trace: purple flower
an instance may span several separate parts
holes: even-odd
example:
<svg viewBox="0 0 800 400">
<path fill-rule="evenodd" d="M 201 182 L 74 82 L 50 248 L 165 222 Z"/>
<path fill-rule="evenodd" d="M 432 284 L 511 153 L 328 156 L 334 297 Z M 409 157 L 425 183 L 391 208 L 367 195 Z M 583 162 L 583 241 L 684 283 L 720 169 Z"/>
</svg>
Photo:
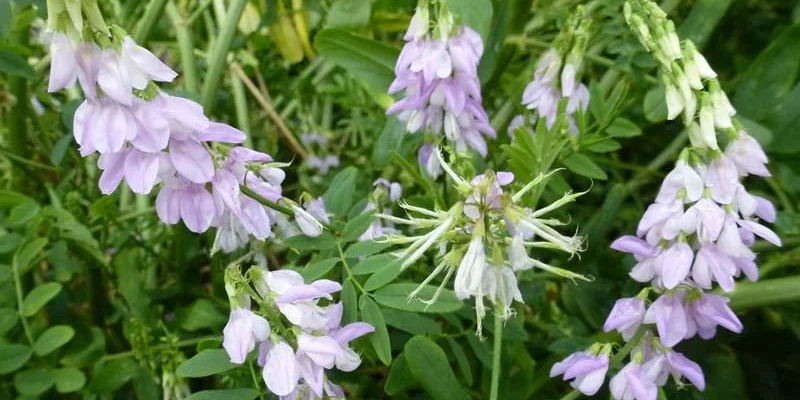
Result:
<svg viewBox="0 0 800 400">
<path fill-rule="evenodd" d="M 700 299 L 690 302 L 689 307 L 689 315 L 693 320 L 696 325 L 697 334 L 704 339 L 709 339 L 715 336 L 717 326 L 721 326 L 735 333 L 740 333 L 744 326 L 728 306 L 729 299 L 724 297 L 708 293 L 704 293 Z"/>
<path fill-rule="evenodd" d="M 688 244 L 683 242 L 679 242 L 672 245 L 658 256 L 661 260 L 661 277 L 665 288 L 672 289 L 682 282 L 688 275 L 690 271 L 694 257 L 694 252 Z"/>
<path fill-rule="evenodd" d="M 728 204 L 732 202 L 739 184 L 739 176 L 736 165 L 729 157 L 723 155 L 714 159 L 709 166 L 705 174 L 705 184 L 709 187 L 713 200 L 719 203 Z"/>
<path fill-rule="evenodd" d="M 632 362 L 627 365 L 615 376 L 610 380 L 610 389 L 612 394 L 615 399 L 626 400 L 656 400 L 658 392 L 657 386 L 644 372 L 642 366 L 634 362 Z"/>
<path fill-rule="evenodd" d="M 426 144 L 419 148 L 418 155 L 418 162 L 422 168 L 426 171 L 429 176 L 436 178 L 442 173 L 442 168 L 435 156 L 433 155 L 435 147 L 431 144 Z"/>
<path fill-rule="evenodd" d="M 734 283 L 733 277 L 737 274 L 737 269 L 732 259 L 714 244 L 709 244 L 702 247 L 696 256 L 695 261 L 692 267 L 692 280 L 699 286 L 704 289 L 712 289 L 712 280 L 717 281 L 722 289 L 727 292 L 733 291 Z"/>
<path fill-rule="evenodd" d="M 67 36 L 61 33 L 54 33 L 50 43 L 51 65 L 48 87 L 48 92 L 51 93 L 58 91 L 74 84 L 78 76 L 78 66 L 76 58 L 76 49 Z"/>
<path fill-rule="evenodd" d="M 575 380 L 569 384 L 574 388 L 578 390 L 585 395 L 591 396 L 597 393 L 604 382 L 606 374 L 608 370 L 609 362 L 608 356 L 604 354 L 593 355 L 587 351 L 574 353 L 560 362 L 553 365 L 550 371 L 550 377 L 554 377 L 562 374 L 565 381 L 572 379 Z"/>
<path fill-rule="evenodd" d="M 701 176 L 683 160 L 679 160 L 676 164 L 675 168 L 665 177 L 656 199 L 656 203 L 669 203 L 677 199 L 680 192 L 683 196 L 684 202 L 693 202 L 699 200 L 703 194 L 704 184 Z"/>
<path fill-rule="evenodd" d="M 297 385 L 300 378 L 299 367 L 293 349 L 285 342 L 281 340 L 272 346 L 269 342 L 263 342 L 261 351 L 265 352 L 262 375 L 268 389 L 273 393 L 279 396 L 284 396 L 292 393 Z"/>
<path fill-rule="evenodd" d="M 643 300 L 637 297 L 625 298 L 617 300 L 608 317 L 604 325 L 604 331 L 609 332 L 613 330 L 617 330 L 621 333 L 625 341 L 629 341 L 635 334 L 639 328 L 643 320 L 645 313 L 645 304 Z"/>
<path fill-rule="evenodd" d="M 739 131 L 737 139 L 731 142 L 725 149 L 725 153 L 732 161 L 738 170 L 740 175 L 745 175 L 749 174 L 767 177 L 772 176 L 766 166 L 768 159 L 764 151 L 758 142 L 744 131 Z"/>
<path fill-rule="evenodd" d="M 645 314 L 644 322 L 649 324 L 655 323 L 662 344 L 667 347 L 672 347 L 684 339 L 690 336 L 688 316 L 684 304 L 686 293 L 682 290 L 678 290 L 671 294 L 663 294 L 650 306 Z"/>
<path fill-rule="evenodd" d="M 611 244 L 610 248 L 619 251 L 632 254 L 638 260 L 640 260 L 656 256 L 659 252 L 658 248 L 635 236 L 626 235 L 619 238 Z"/>
<path fill-rule="evenodd" d="M 666 357 L 672 376 L 679 381 L 683 376 L 697 388 L 702 391 L 705 389 L 705 380 L 703 372 L 699 365 L 685 357 L 682 353 L 671 351 L 666 352 Z"/>
</svg>

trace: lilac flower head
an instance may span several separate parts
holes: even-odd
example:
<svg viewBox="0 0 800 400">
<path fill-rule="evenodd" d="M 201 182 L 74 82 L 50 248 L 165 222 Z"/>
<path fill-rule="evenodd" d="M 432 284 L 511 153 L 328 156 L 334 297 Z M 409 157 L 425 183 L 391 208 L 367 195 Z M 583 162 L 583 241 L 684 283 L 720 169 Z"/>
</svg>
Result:
<svg viewBox="0 0 800 400">
<path fill-rule="evenodd" d="M 609 365 L 609 357 L 605 354 L 593 355 L 587 351 L 572 354 L 565 359 L 553 365 L 550 371 L 550 377 L 554 377 L 563 374 L 564 381 L 575 379 L 570 385 L 588 397 L 597 393 L 604 382 Z"/>
<path fill-rule="evenodd" d="M 617 300 L 606 321 L 603 328 L 605 332 L 616 330 L 620 332 L 625 340 L 629 341 L 638 330 L 643 320 L 645 313 L 645 305 L 643 300 L 637 297 L 625 298 Z"/>
</svg>

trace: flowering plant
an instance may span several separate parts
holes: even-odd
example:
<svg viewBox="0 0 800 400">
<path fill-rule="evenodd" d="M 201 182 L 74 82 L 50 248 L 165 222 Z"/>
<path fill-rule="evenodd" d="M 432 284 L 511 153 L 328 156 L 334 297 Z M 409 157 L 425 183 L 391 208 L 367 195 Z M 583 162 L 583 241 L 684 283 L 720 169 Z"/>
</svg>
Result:
<svg viewBox="0 0 800 400">
<path fill-rule="evenodd" d="M 798 231 L 797 141 L 795 137 L 799 30 L 784 2 L 605 0 L 578 1 L 424 0 L 383 1 L 237 0 L 184 1 L 0 0 L 0 289 L 0 398 L 329 399 L 359 398 L 482 399 L 576 399 L 582 396 L 620 400 L 794 398 L 791 384 L 797 368 Z"/>
</svg>

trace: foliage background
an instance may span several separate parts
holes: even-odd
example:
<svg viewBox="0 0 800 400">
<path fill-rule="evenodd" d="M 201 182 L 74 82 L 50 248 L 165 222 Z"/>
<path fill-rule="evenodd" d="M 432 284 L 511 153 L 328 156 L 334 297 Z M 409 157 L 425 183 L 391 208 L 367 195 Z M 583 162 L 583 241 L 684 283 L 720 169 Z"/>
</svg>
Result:
<svg viewBox="0 0 800 400">
<path fill-rule="evenodd" d="M 195 236 L 182 227 L 159 224 L 150 199 L 122 191 L 103 198 L 97 190 L 95 160 L 81 159 L 71 141 L 72 115 L 80 100 L 77 92 L 47 95 L 47 49 L 38 40 L 46 13 L 45 1 L 0 0 L 0 299 L 0 398 L 11 398 L 21 393 L 72 398 L 157 398 L 171 378 L 195 390 L 252 387 L 248 368 L 231 369 L 222 359 L 194 359 L 206 372 L 183 364 L 204 349 L 217 349 L 228 308 L 221 277 L 224 266 L 243 255 L 209 254 L 214 234 Z M 211 92 L 213 117 L 248 132 L 252 145 L 283 161 L 295 160 L 283 189 L 292 195 L 304 191 L 324 196 L 342 225 L 362 211 L 372 181 L 381 176 L 403 182 L 407 201 L 427 205 L 442 188 L 420 175 L 414 159 L 421 137 L 403 135 L 403 125 L 383 114 L 391 99 L 385 94 L 414 0 L 250 1 L 239 22 L 218 90 Z M 597 334 L 615 298 L 638 291 L 626 274 L 633 262 L 606 248 L 614 237 L 632 230 L 685 140 L 678 123 L 666 123 L 662 92 L 651 76 L 656 65 L 626 29 L 617 0 L 598 0 L 583 80 L 592 88 L 590 134 L 559 161 L 568 169 L 550 184 L 549 196 L 570 188 L 592 190 L 569 209 L 572 226 L 588 237 L 588 251 L 579 258 L 559 261 L 563 267 L 595 277 L 594 282 L 578 284 L 534 273 L 520 279 L 526 304 L 505 328 L 501 398 L 559 398 L 569 387 L 546 376 L 552 362 L 597 340 L 615 340 L 614 335 Z M 779 211 L 776 229 L 786 243 L 782 249 L 760 247 L 761 273 L 766 284 L 738 286 L 733 302 L 746 327 L 742 336 L 723 332 L 710 342 L 693 340 L 682 349 L 704 367 L 709 384 L 705 393 L 670 389 L 669 399 L 794 399 L 800 368 L 800 319 L 798 265 L 800 258 L 800 134 L 800 2 L 793 0 L 665 0 L 660 3 L 676 22 L 681 37 L 694 39 L 710 62 L 750 130 L 769 151 L 773 178 L 754 183 L 757 193 L 776 201 Z M 416 314 L 379 304 L 377 318 L 389 325 L 380 339 L 361 339 L 356 345 L 367 360 L 358 371 L 336 377 L 355 398 L 458 398 L 459 393 L 436 389 L 445 375 L 474 399 L 488 390 L 490 341 L 475 338 L 470 306 L 453 313 Z M 451 7 L 485 38 L 486 50 L 480 69 L 485 104 L 500 139 L 491 144 L 488 164 L 474 159 L 477 168 L 511 169 L 519 178 L 531 178 L 535 170 L 510 147 L 504 130 L 512 116 L 522 111 L 518 101 L 538 59 L 579 1 L 535 0 L 450 0 Z M 118 23 L 184 75 L 168 90 L 200 100 L 199 78 L 208 71 L 210 45 L 223 18 L 214 8 L 225 1 L 127 1 L 102 3 L 107 20 Z M 341 265 L 319 262 L 336 257 L 335 247 L 296 242 L 266 244 L 262 249 L 271 266 L 299 268 L 308 276 L 345 276 Z M 277 121 L 284 121 L 292 135 L 318 130 L 333 137 L 330 152 L 340 155 L 343 166 L 322 177 L 306 168 Z M 344 303 L 356 314 L 356 290 L 346 285 Z M 400 280 L 417 283 L 427 274 L 421 266 Z M 302 9 L 308 18 L 306 26 L 284 10 Z M 165 12 L 152 15 L 147 9 L 166 4 Z M 186 45 L 195 58 L 187 64 Z"/>
</svg>

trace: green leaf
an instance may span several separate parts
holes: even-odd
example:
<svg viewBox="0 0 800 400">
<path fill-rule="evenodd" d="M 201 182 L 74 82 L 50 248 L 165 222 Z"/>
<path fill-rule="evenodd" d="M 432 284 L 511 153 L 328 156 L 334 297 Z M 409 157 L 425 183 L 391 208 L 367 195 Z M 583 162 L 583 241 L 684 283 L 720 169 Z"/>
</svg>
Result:
<svg viewBox="0 0 800 400">
<path fill-rule="evenodd" d="M 405 344 L 404 351 L 412 374 L 430 396 L 437 400 L 454 400 L 469 399 L 468 395 L 456 378 L 454 373 L 450 366 L 445 353 L 434 341 L 424 336 L 415 336 Z"/>
<path fill-rule="evenodd" d="M 252 400 L 258 397 L 260 393 L 256 390 L 251 388 L 239 388 L 237 389 L 211 390 L 207 390 L 194 393 L 184 400 Z"/>
<path fill-rule="evenodd" d="M 679 36 L 683 39 L 689 39 L 696 43 L 699 48 L 703 48 L 706 41 L 726 12 L 733 0 L 697 0 L 694 4 L 690 13 L 678 29 Z"/>
<path fill-rule="evenodd" d="M 34 260 L 43 249 L 48 244 L 48 240 L 45 238 L 36 238 L 26 243 L 19 248 L 15 254 L 13 263 L 14 262 L 20 273 L 26 272 L 29 268 Z"/>
<path fill-rule="evenodd" d="M 61 356 L 60 363 L 68 367 L 81 368 L 88 367 L 100 359 L 106 352 L 106 347 L 105 336 L 99 327 L 93 326 L 88 329 L 79 327 L 75 338 L 69 346 L 69 350 L 66 355 Z"/>
<path fill-rule="evenodd" d="M 10 208 L 25 202 L 34 202 L 35 200 L 25 195 L 15 191 L 10 190 L 0 189 L 0 207 L 5 208 Z"/>
<path fill-rule="evenodd" d="M 581 153 L 574 153 L 562 160 L 563 164 L 571 171 L 577 174 L 591 178 L 603 180 L 607 179 L 606 173 L 590 159 Z"/>
<path fill-rule="evenodd" d="M 0 73 L 4 73 L 9 75 L 22 77 L 28 80 L 36 80 L 36 72 L 28 63 L 26 59 L 15 53 L 5 50 L 0 49 Z"/>
<path fill-rule="evenodd" d="M 360 28 L 365 26 L 369 23 L 371 12 L 371 1 L 355 0 L 335 0 L 331 5 L 327 13 L 325 28 Z"/>
<path fill-rule="evenodd" d="M 207 299 L 198 299 L 188 307 L 180 310 L 179 311 L 176 319 L 182 329 L 192 332 L 202 329 L 218 330 L 224 325 L 228 318 L 213 302 Z"/>
<path fill-rule="evenodd" d="M 401 266 L 400 268 L 401 263 L 399 259 L 397 259 L 381 267 L 378 271 L 371 275 L 364 285 L 364 289 L 371 292 L 388 284 L 398 277 L 402 271 Z"/>
<path fill-rule="evenodd" d="M 618 142 L 614 140 L 608 139 L 610 140 L 604 140 L 587 147 L 587 150 L 597 153 L 606 153 L 615 151 L 621 149 L 622 145 Z"/>
<path fill-rule="evenodd" d="M 306 282 L 317 280 L 327 274 L 340 260 L 338 257 L 334 257 L 318 261 L 299 271 L 303 277 Z"/>
<path fill-rule="evenodd" d="M 12 270 L 9 266 L 0 264 L 0 285 L 8 281 L 10 278 L 12 274 Z"/>
<path fill-rule="evenodd" d="M 428 317 L 415 313 L 388 308 L 382 308 L 381 311 L 384 317 L 386 324 L 398 329 L 415 335 L 434 334 L 441 334 L 441 329 L 438 323 L 434 320 Z"/>
<path fill-rule="evenodd" d="M 41 209 L 37 203 L 33 202 L 25 202 L 14 207 L 5 221 L 6 224 L 11 227 L 18 227 L 26 224 L 39 214 Z"/>
<path fill-rule="evenodd" d="M 708 384 L 703 397 L 706 400 L 748 400 L 747 391 L 744 383 L 747 382 L 744 372 L 734 354 L 716 354 L 710 356 L 704 366 L 704 370 Z"/>
<path fill-rule="evenodd" d="M 337 241 L 335 237 L 329 232 L 323 231 L 321 235 L 317 237 L 311 237 L 303 235 L 292 236 L 284 241 L 286 245 L 301 252 L 306 252 L 324 250 L 330 249 L 336 247 Z"/>
<path fill-rule="evenodd" d="M 314 40 L 316 49 L 326 59 L 344 68 L 353 76 L 363 80 L 377 89 L 386 90 L 394 78 L 394 66 L 399 53 L 398 49 L 373 40 L 356 35 L 343 30 L 335 29 L 324 29 L 317 34 Z"/>
<path fill-rule="evenodd" d="M 452 12 L 459 17 L 462 23 L 471 28 L 480 34 L 484 43 L 488 43 L 493 13 L 493 8 L 491 0 L 448 0 L 447 4 Z"/>
<path fill-rule="evenodd" d="M 627 138 L 631 137 L 640 136 L 642 132 L 641 128 L 637 125 L 629 120 L 620 117 L 616 118 L 606 130 L 606 132 L 609 136 L 614 137 Z"/>
<path fill-rule="evenodd" d="M 4 344 L 0 343 L 0 353 L 3 357 L 0 357 L 0 374 L 6 374 L 17 370 L 27 363 L 32 354 L 31 348 L 25 345 L 19 344 Z"/>
<path fill-rule="evenodd" d="M 52 371 L 55 378 L 55 384 L 56 390 L 60 393 L 68 393 L 77 392 L 85 386 L 86 382 L 86 375 L 81 371 L 74 368 L 63 368 Z"/>
<path fill-rule="evenodd" d="M 67 325 L 57 325 L 49 328 L 37 338 L 33 345 L 33 350 L 36 355 L 43 356 L 48 354 L 65 345 L 74 337 L 75 333 L 74 329 Z"/>
<path fill-rule="evenodd" d="M 349 278 L 343 285 L 341 297 L 344 309 L 343 314 L 343 322 L 348 323 L 355 322 L 358 318 L 358 297 L 355 286 Z"/>
<path fill-rule="evenodd" d="M 385 365 L 390 365 L 392 360 L 391 347 L 387 328 L 382 314 L 377 304 L 368 295 L 362 295 L 360 301 L 360 308 L 363 320 L 375 327 L 375 332 L 369 335 L 370 342 L 375 350 L 378 357 Z"/>
<path fill-rule="evenodd" d="M 0 38 L 5 38 L 10 31 L 12 24 L 13 13 L 11 7 L 10 0 L 0 0 Z"/>
<path fill-rule="evenodd" d="M 354 275 L 362 275 L 371 274 L 382 269 L 388 265 L 393 264 L 397 260 L 395 256 L 390 254 L 377 254 L 379 255 L 374 255 L 367 258 L 355 265 L 351 270 Z"/>
<path fill-rule="evenodd" d="M 452 352 L 455 357 L 463 376 L 467 384 L 467 386 L 471 386 L 473 383 L 473 378 L 471 366 L 463 349 L 456 340 L 449 336 L 445 338 L 450 347 Z"/>
<path fill-rule="evenodd" d="M 420 285 L 415 283 L 397 283 L 386 286 L 374 293 L 375 301 L 384 306 L 407 311 L 429 313 L 444 313 L 453 312 L 461 309 L 463 303 L 455 295 L 451 290 L 444 289 L 435 303 L 429 305 L 421 301 L 431 299 L 438 288 L 427 284 L 418 294 L 418 299 L 408 300 L 408 295 L 415 290 Z"/>
<path fill-rule="evenodd" d="M 643 108 L 645 117 L 649 122 L 656 123 L 666 121 L 668 114 L 668 110 L 666 105 L 665 90 L 663 84 L 649 90 L 645 95 Z"/>
<path fill-rule="evenodd" d="M 783 98 L 778 106 L 765 122 L 774 132 L 774 140 L 765 143 L 762 137 L 757 136 L 759 131 L 747 125 L 741 116 L 736 116 L 762 145 L 769 144 L 769 150 L 778 153 L 795 153 L 800 151 L 800 135 L 797 134 L 797 127 L 800 126 L 800 83 L 798 83 L 792 92 Z"/>
<path fill-rule="evenodd" d="M 50 301 L 62 291 L 62 284 L 54 282 L 50 282 L 36 287 L 29 293 L 24 298 L 21 310 L 21 315 L 25 317 L 29 317 L 34 315 L 38 312 Z"/>
<path fill-rule="evenodd" d="M 367 230 L 376 218 L 374 213 L 371 212 L 362 214 L 348 221 L 342 231 L 342 241 L 348 242 L 356 240 Z"/>
<path fill-rule="evenodd" d="M 396 357 L 391 366 L 384 386 L 384 390 L 389 396 L 394 396 L 412 387 L 416 384 L 416 380 L 409 369 L 407 361 L 403 352 Z"/>
<path fill-rule="evenodd" d="M 772 146 L 774 135 L 771 129 L 741 115 L 737 115 L 736 118 L 742 125 L 747 132 L 753 137 L 765 148 L 769 146 L 771 151 L 782 153 L 783 152 L 792 152 L 800 149 L 800 140 L 796 140 L 797 144 L 793 146 L 791 142 L 778 142 L 778 146 Z M 794 135 L 790 135 L 792 138 L 797 137 Z"/>
<path fill-rule="evenodd" d="M 11 252 L 17 249 L 22 241 L 22 237 L 15 233 L 5 233 L 0 236 L 0 254 L 6 254 Z"/>
<path fill-rule="evenodd" d="M 327 211 L 337 216 L 344 216 L 353 204 L 354 195 L 356 182 L 358 174 L 358 169 L 352 166 L 349 166 L 338 173 L 332 180 L 328 189 L 323 196 Z"/>
<path fill-rule="evenodd" d="M 401 147 L 401 145 L 406 135 L 406 123 L 396 118 L 387 118 L 386 122 L 376 143 L 373 149 L 372 157 L 372 161 L 377 167 L 382 168 L 390 161 L 390 152 Z"/>
<path fill-rule="evenodd" d="M 346 249 L 344 253 L 345 257 L 352 258 L 363 256 L 369 256 L 382 251 L 392 245 L 388 243 L 369 241 L 364 241 L 362 242 L 357 242 L 353 244 Z"/>
<path fill-rule="evenodd" d="M 793 88 L 800 64 L 800 35 L 800 24 L 796 24 L 785 31 L 762 52 L 756 58 L 742 75 L 733 100 L 734 104 L 738 111 L 749 118 L 759 121 L 763 119 L 778 106 L 782 103 L 783 99 Z"/>
<path fill-rule="evenodd" d="M 121 387 L 139 373 L 139 364 L 132 358 L 123 358 L 121 359 L 115 359 L 105 363 L 98 363 L 95 367 L 89 389 L 95 393 L 110 393 L 115 391 Z"/>
<path fill-rule="evenodd" d="M 177 368 L 176 372 L 179 377 L 188 378 L 204 377 L 227 371 L 238 366 L 230 362 L 230 358 L 224 349 L 215 349 L 213 350 L 206 350 L 199 353 L 184 362 Z"/>
<path fill-rule="evenodd" d="M 17 311 L 15 309 L 3 307 L 4 308 L 0 308 L 0 335 L 4 334 L 16 326 L 18 322 L 19 318 Z"/>
<path fill-rule="evenodd" d="M 56 377 L 50 371 L 40 368 L 22 371 L 17 373 L 14 378 L 14 383 L 17 390 L 21 394 L 28 396 L 35 396 L 43 393 L 53 386 Z"/>
</svg>

